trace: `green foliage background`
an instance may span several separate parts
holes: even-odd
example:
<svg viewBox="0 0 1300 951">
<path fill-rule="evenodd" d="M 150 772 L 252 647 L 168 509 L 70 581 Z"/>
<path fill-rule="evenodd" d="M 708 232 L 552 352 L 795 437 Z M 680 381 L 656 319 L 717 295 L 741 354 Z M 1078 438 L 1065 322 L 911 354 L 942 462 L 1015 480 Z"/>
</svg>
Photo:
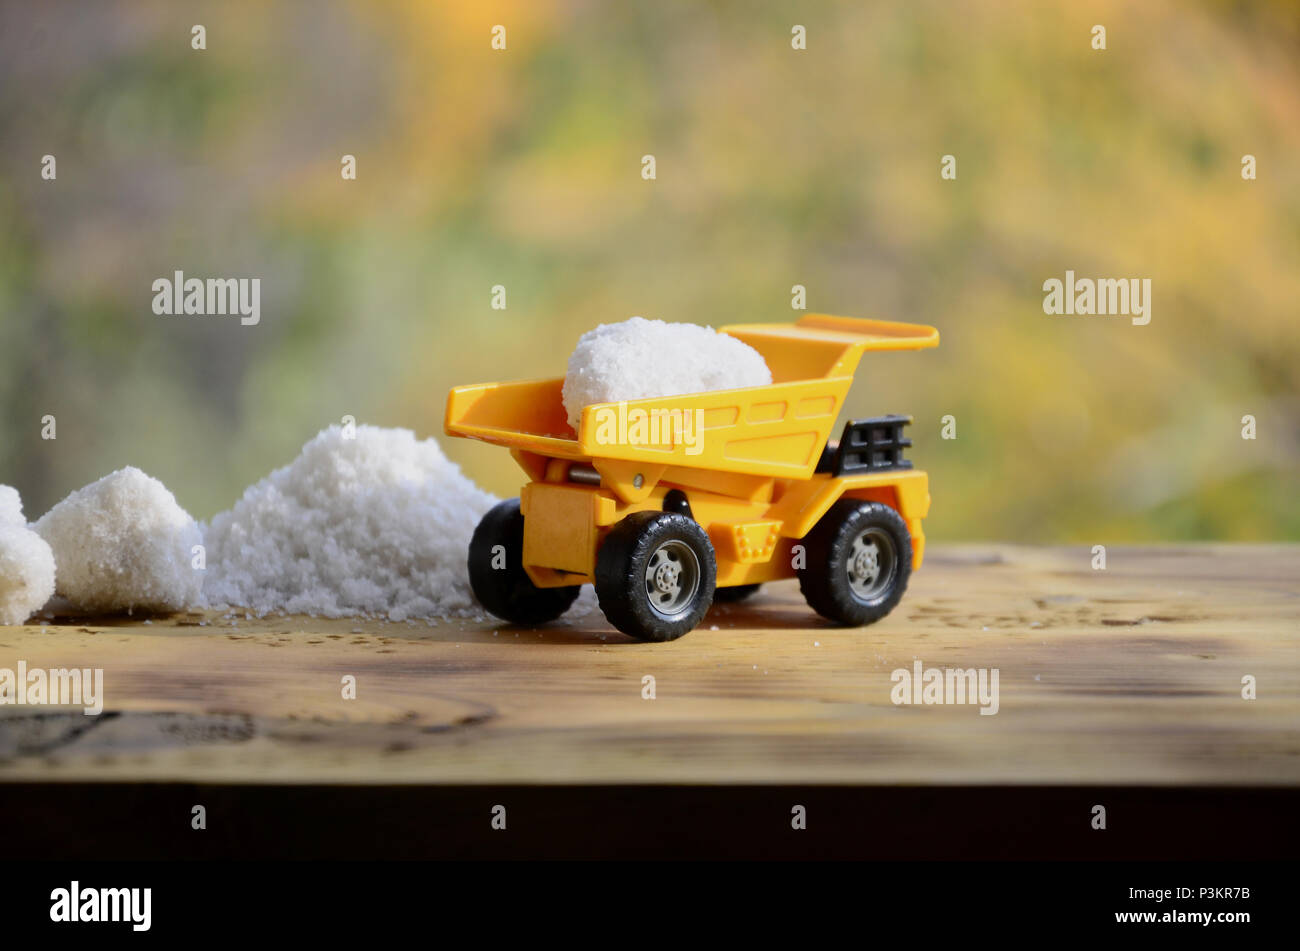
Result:
<svg viewBox="0 0 1300 951">
<path fill-rule="evenodd" d="M 791 319 L 790 286 L 806 284 L 810 310 L 934 323 L 944 335 L 939 351 L 867 357 L 849 411 L 914 413 L 914 459 L 932 473 L 931 539 L 1135 540 L 1299 538 L 1300 404 L 1296 390 L 1300 337 L 1300 16 L 1294 3 L 888 2 L 884 3 L 282 2 L 10 4 L 0 8 L 0 481 L 18 486 L 32 520 L 68 492 L 128 463 L 162 479 L 196 517 L 208 518 L 342 415 L 439 436 L 446 388 L 458 383 L 557 375 L 582 331 L 635 314 L 704 323 Z M 263 322 L 154 316 L 150 283 L 179 269 L 191 276 L 261 276 Z M 1086 276 L 1152 278 L 1152 323 L 1044 316 L 1042 282 L 1070 268 Z M 444 439 L 445 450 L 491 491 L 512 495 L 520 476 L 503 450 Z M 958 181 L 940 181 L 942 154 L 958 156 Z M 357 155 L 358 181 L 339 178 L 342 154 Z M 490 27 L 507 25 L 508 50 L 489 49 Z M 790 50 L 792 24 L 807 26 L 808 50 Z M 1244 153 L 1258 156 L 1258 181 L 1240 179 Z M 39 178 L 44 153 L 58 158 L 57 182 Z M 1090 49 L 1092 24 L 1107 26 L 1108 50 Z M 641 181 L 640 159 L 655 154 L 659 180 Z M 491 285 L 507 286 L 508 309 L 489 308 Z M 1259 439 L 1240 439 L 1242 415 L 1258 418 Z M 958 439 L 939 439 L 942 415 L 957 417 Z M 189 48 L 194 22 L 207 27 L 207 50 Z M 58 439 L 40 439 L 42 415 L 57 416 Z"/>
</svg>

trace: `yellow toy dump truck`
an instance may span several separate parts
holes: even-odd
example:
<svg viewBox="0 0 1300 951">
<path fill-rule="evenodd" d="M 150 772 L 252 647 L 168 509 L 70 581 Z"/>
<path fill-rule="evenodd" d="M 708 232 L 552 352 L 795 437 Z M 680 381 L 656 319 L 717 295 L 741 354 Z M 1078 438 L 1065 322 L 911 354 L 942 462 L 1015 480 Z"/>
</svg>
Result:
<svg viewBox="0 0 1300 951">
<path fill-rule="evenodd" d="M 583 583 L 594 584 L 602 611 L 613 626 L 636 638 L 665 642 L 697 627 L 714 600 L 740 600 L 764 582 L 797 576 L 808 604 L 839 625 L 861 625 L 881 619 L 897 604 L 924 553 L 922 522 L 930 506 L 927 477 L 901 455 L 910 442 L 901 435 L 910 417 L 890 416 L 848 421 L 838 442 L 828 441 L 863 352 L 936 347 L 938 330 L 922 325 L 811 314 L 791 324 L 739 324 L 720 329 L 760 351 L 772 373 L 771 385 L 589 405 L 575 434 L 561 402 L 563 378 L 455 387 L 448 396 L 445 432 L 507 447 L 529 478 L 519 498 L 503 501 L 485 515 L 470 541 L 469 570 L 473 592 L 490 612 L 510 622 L 533 625 L 556 619 L 573 603 Z"/>
</svg>

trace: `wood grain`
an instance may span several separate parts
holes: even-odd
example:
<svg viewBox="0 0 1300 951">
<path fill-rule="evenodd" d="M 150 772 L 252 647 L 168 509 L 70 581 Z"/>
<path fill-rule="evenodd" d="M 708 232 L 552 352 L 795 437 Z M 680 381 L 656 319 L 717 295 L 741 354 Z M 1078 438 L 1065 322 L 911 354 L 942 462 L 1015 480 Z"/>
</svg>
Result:
<svg viewBox="0 0 1300 951">
<path fill-rule="evenodd" d="M 103 667 L 107 712 L 97 719 L 66 709 L 0 706 L 0 780 L 177 780 L 239 782 L 509 782 L 1226 784 L 1300 785 L 1300 546 L 1218 546 L 1111 548 L 1106 571 L 1092 571 L 1087 547 L 935 546 L 899 609 L 878 625 L 853 631 L 825 626 L 805 607 L 794 582 L 767 586 L 751 603 L 716 607 L 702 628 L 669 645 L 639 644 L 609 630 L 597 612 L 542 630 L 517 630 L 488 621 L 430 624 L 305 618 L 227 619 L 213 613 L 153 618 L 67 618 L 0 629 L 0 667 Z M 976 706 L 896 706 L 890 701 L 891 673 L 920 659 L 927 667 L 998 668 L 1001 710 L 981 717 Z M 343 700 L 340 683 L 346 673 L 358 678 L 358 699 Z M 1241 699 L 1243 675 L 1258 678 L 1258 700 Z M 642 677 L 656 678 L 656 700 L 642 699 Z"/>
</svg>

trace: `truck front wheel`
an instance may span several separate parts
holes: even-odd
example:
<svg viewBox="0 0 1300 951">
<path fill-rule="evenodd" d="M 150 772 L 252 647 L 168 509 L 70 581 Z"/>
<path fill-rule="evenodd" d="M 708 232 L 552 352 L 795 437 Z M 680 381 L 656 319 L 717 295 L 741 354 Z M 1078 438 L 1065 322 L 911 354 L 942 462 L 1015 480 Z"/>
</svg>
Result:
<svg viewBox="0 0 1300 951">
<path fill-rule="evenodd" d="M 910 576 L 913 556 L 910 533 L 898 512 L 886 504 L 845 498 L 835 503 L 804 540 L 806 561 L 798 571 L 800 586 L 807 602 L 817 613 L 838 624 L 849 626 L 865 625 L 881 619 L 895 607 L 905 591 Z"/>
<path fill-rule="evenodd" d="M 570 607 L 579 594 L 580 585 L 540 589 L 525 572 L 522 562 L 524 522 L 518 498 L 501 501 L 484 515 L 472 536 L 469 548 L 468 565 L 471 587 L 476 598 L 492 614 L 515 624 L 536 625 L 556 619 Z"/>
<path fill-rule="evenodd" d="M 706 532 L 692 519 L 682 514 L 646 511 L 627 516 L 608 533 L 598 553 L 594 584 L 600 605 L 606 619 L 619 630 L 641 640 L 662 641 L 674 640 L 696 627 L 712 605 L 716 580 L 716 556 Z"/>
</svg>

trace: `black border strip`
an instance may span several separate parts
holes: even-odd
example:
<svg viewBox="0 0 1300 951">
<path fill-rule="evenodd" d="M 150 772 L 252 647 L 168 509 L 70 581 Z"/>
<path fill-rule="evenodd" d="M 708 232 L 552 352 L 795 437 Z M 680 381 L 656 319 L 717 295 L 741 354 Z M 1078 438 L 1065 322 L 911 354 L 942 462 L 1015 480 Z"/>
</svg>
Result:
<svg viewBox="0 0 1300 951">
<path fill-rule="evenodd" d="M 167 783 L 0 783 L 0 815 L 5 816 L 4 853 L 9 860 L 603 860 L 921 860 L 1228 861 L 1293 859 L 1300 848 L 1300 791 L 1284 788 L 1087 787 L 625 786 L 232 785 Z M 806 807 L 806 830 L 792 829 L 793 806 Z M 492 808 L 506 806 L 506 829 L 492 828 Z M 195 804 L 206 810 L 206 829 L 190 828 Z M 1106 829 L 1093 829 L 1093 807 L 1106 808 Z"/>
</svg>

